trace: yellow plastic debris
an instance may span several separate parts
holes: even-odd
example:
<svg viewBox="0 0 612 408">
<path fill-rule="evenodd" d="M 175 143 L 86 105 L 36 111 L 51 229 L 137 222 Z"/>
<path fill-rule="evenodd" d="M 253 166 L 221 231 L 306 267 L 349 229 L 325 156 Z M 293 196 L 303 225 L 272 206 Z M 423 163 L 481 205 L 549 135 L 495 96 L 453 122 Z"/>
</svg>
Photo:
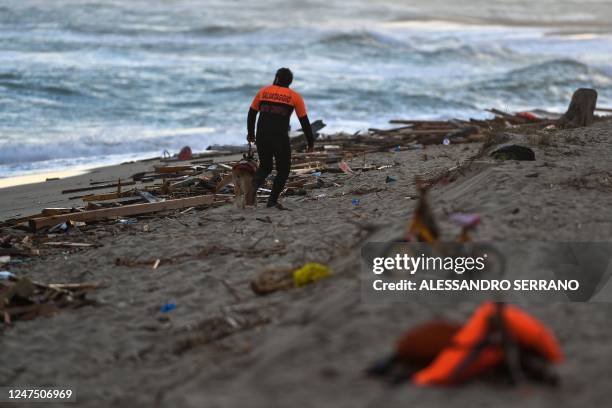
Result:
<svg viewBox="0 0 612 408">
<path fill-rule="evenodd" d="M 303 286 L 316 281 L 331 276 L 331 271 L 327 266 L 317 263 L 307 263 L 302 267 L 298 269 L 293 272 L 293 277 L 295 286 L 298 287 Z"/>
</svg>

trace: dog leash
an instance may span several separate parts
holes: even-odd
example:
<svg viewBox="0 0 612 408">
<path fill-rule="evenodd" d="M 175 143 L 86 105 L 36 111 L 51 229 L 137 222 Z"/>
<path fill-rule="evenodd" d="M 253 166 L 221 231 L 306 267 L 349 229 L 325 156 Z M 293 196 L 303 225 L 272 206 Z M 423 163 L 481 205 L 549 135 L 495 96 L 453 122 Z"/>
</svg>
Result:
<svg viewBox="0 0 612 408">
<path fill-rule="evenodd" d="M 248 149 L 247 158 L 253 158 L 254 155 L 252 147 L 252 143 L 250 142 L 248 142 Z"/>
</svg>

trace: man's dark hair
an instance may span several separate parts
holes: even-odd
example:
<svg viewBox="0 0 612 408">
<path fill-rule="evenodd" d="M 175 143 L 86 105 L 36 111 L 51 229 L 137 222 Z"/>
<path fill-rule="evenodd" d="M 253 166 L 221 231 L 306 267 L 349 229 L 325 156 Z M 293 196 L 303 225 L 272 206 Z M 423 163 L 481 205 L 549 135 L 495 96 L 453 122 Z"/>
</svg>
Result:
<svg viewBox="0 0 612 408">
<path fill-rule="evenodd" d="M 291 84 L 293 79 L 293 75 L 290 69 L 286 68 L 280 68 L 276 73 L 276 78 L 275 76 L 274 84 L 280 86 L 287 87 Z"/>
</svg>

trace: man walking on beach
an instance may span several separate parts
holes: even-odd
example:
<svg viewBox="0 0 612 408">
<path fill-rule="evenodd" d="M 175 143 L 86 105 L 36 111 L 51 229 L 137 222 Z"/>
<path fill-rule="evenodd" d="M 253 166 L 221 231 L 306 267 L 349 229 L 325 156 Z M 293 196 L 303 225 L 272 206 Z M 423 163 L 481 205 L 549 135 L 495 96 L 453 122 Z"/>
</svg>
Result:
<svg viewBox="0 0 612 408">
<path fill-rule="evenodd" d="M 298 117 L 307 140 L 309 153 L 313 150 L 314 138 L 304 102 L 300 94 L 289 88 L 293 78 L 292 72 L 287 68 L 280 68 L 277 72 L 273 84 L 263 88 L 257 93 L 251 105 L 247 118 L 248 142 L 256 142 L 260 164 L 254 179 L 254 194 L 264 182 L 273 169 L 273 160 L 275 161 L 277 174 L 274 180 L 272 191 L 266 207 L 276 207 L 281 209 L 278 199 L 284 187 L 290 171 L 291 161 L 291 149 L 289 135 L 289 122 L 294 109 Z M 255 137 L 255 124 L 258 112 L 257 132 Z"/>
</svg>

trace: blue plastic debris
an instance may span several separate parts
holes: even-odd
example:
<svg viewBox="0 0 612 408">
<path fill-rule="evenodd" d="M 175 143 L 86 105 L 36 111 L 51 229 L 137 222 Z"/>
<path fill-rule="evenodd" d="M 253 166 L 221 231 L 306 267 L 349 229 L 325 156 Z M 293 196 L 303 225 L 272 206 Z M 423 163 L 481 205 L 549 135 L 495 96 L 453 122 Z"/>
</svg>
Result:
<svg viewBox="0 0 612 408">
<path fill-rule="evenodd" d="M 160 312 L 165 313 L 166 313 L 176 308 L 178 306 L 174 303 L 168 303 L 160 307 Z"/>
</svg>

